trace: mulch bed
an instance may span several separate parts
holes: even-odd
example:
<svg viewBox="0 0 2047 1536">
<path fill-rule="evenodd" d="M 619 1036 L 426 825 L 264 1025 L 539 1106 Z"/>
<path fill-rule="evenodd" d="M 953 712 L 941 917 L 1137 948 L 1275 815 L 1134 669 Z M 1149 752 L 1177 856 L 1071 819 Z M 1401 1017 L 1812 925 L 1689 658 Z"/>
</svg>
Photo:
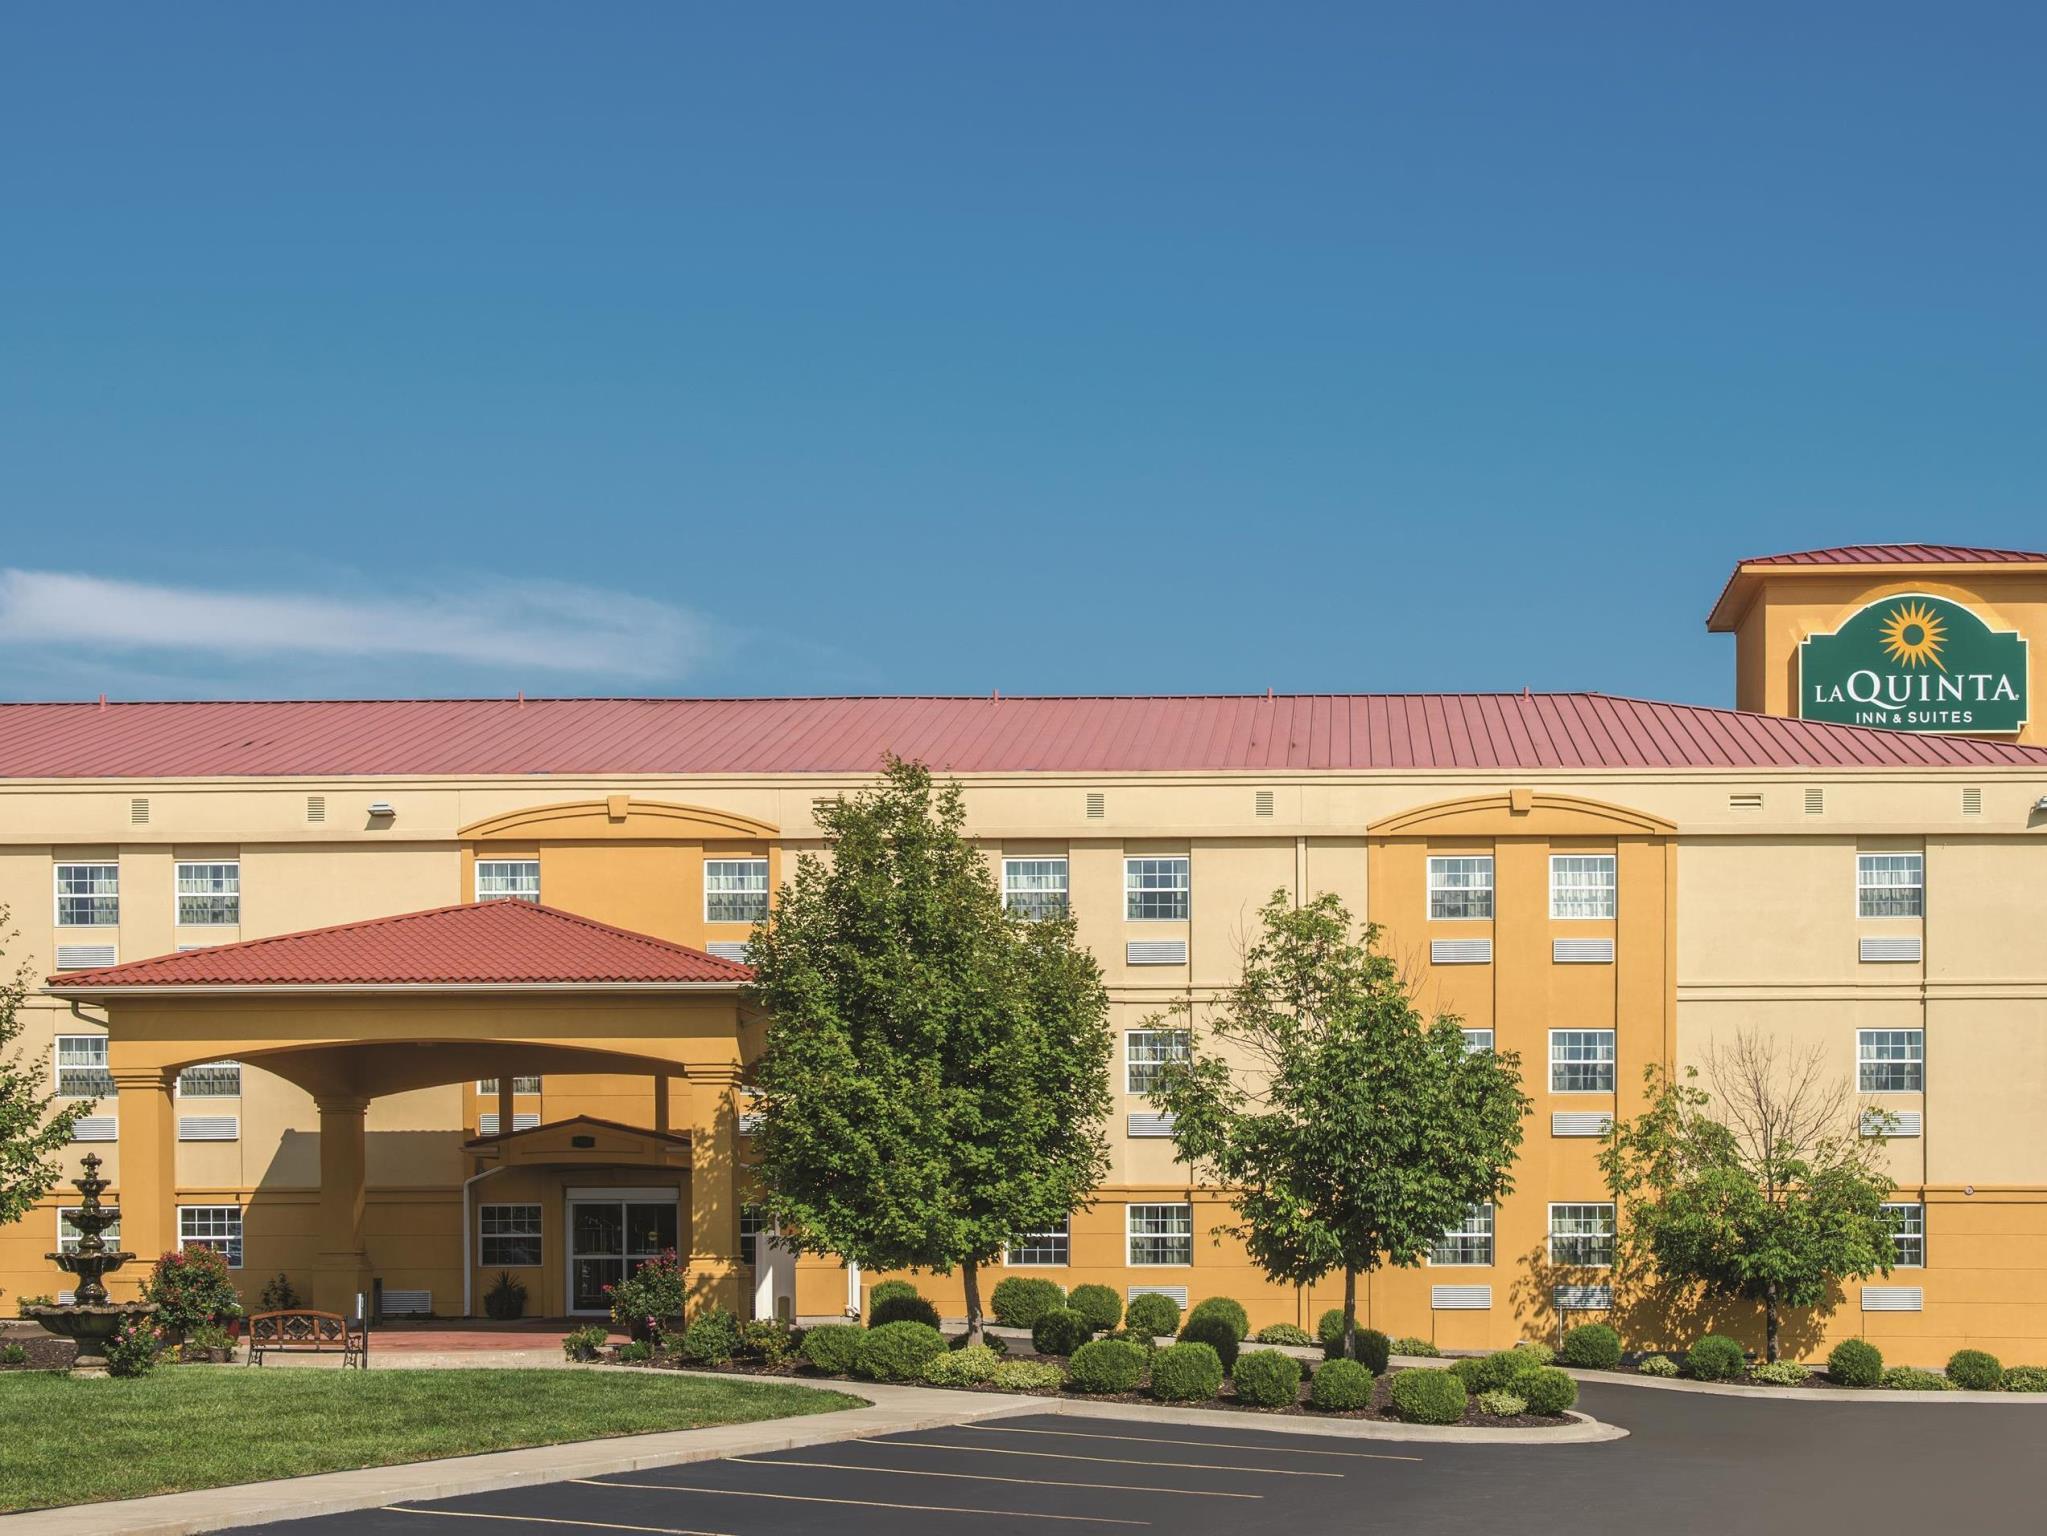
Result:
<svg viewBox="0 0 2047 1536">
<path fill-rule="evenodd" d="M 0 1363 L 0 1371 L 27 1371 L 69 1369 L 77 1348 L 71 1340 L 50 1334 L 36 1326 L 32 1332 L 15 1329 L 0 1330 L 0 1351 L 11 1345 L 20 1345 L 26 1357 L 21 1363 Z"/>
</svg>

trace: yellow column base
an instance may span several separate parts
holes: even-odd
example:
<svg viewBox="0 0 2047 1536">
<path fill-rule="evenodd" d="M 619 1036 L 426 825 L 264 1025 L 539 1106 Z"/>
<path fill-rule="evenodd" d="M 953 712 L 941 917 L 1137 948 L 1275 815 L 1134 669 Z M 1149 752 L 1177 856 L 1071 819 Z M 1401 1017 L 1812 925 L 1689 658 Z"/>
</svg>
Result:
<svg viewBox="0 0 2047 1536">
<path fill-rule="evenodd" d="M 736 1261 L 692 1254 L 687 1273 L 687 1292 L 691 1315 L 704 1307 L 717 1306 L 743 1319 L 748 1315 L 744 1272 Z"/>
<path fill-rule="evenodd" d="M 328 1311 L 351 1317 L 355 1316 L 357 1294 L 361 1295 L 366 1314 L 371 1306 L 372 1286 L 372 1271 L 366 1254 L 359 1252 L 323 1252 L 317 1254 L 310 1290 L 310 1305 L 319 1310 Z"/>
</svg>

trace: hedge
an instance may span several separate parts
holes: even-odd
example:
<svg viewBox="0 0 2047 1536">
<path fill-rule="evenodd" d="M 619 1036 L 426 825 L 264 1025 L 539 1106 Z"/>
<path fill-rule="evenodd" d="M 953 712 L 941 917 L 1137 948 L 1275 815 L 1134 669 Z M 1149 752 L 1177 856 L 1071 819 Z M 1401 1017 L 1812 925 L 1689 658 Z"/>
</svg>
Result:
<svg viewBox="0 0 2047 1536">
<path fill-rule="evenodd" d="M 1696 1342 L 1686 1354 L 1685 1365 L 1688 1374 L 1701 1382 L 1718 1382 L 1738 1379 L 1744 1374 L 1746 1367 L 1744 1351 L 1738 1342 L 1726 1336 L 1709 1334 Z"/>
<path fill-rule="evenodd" d="M 955 1387 L 983 1384 L 991 1380 L 1001 1357 L 987 1345 L 971 1345 L 949 1350 L 925 1362 L 920 1379 L 933 1385 Z"/>
<path fill-rule="evenodd" d="M 1240 1349 L 1240 1338 L 1228 1316 L 1218 1312 L 1201 1313 L 1198 1309 L 1182 1327 L 1179 1338 L 1183 1342 L 1198 1342 L 1206 1344 L 1215 1350 L 1226 1374 L 1234 1369 Z"/>
<path fill-rule="evenodd" d="M 1123 1339 L 1106 1338 L 1089 1341 L 1074 1351 L 1068 1365 L 1068 1384 L 1075 1390 L 1091 1393 L 1115 1393 L 1133 1391 L 1143 1379 L 1148 1353 L 1139 1345 Z"/>
<path fill-rule="evenodd" d="M 1123 1303 L 1116 1291 L 1109 1286 L 1097 1284 L 1084 1284 L 1074 1288 L 1067 1298 L 1067 1305 L 1085 1316 L 1094 1330 L 1100 1334 L 1115 1330 L 1123 1320 Z"/>
<path fill-rule="evenodd" d="M 1210 1297 L 1195 1305 L 1187 1319 L 1189 1326 L 1197 1320 L 1214 1317 L 1225 1319 L 1232 1329 L 1234 1337 L 1240 1343 L 1250 1332 L 1247 1313 L 1241 1304 L 1227 1297 Z"/>
<path fill-rule="evenodd" d="M 1195 1341 L 1175 1343 L 1157 1351 L 1151 1362 L 1151 1394 L 1157 1400 L 1171 1402 L 1210 1400 L 1219 1394 L 1224 1374 L 1220 1358 L 1214 1348 L 1207 1343 Z"/>
<path fill-rule="evenodd" d="M 1178 1332 L 1181 1315 L 1179 1305 L 1172 1297 L 1153 1293 L 1141 1293 L 1130 1300 L 1125 1315 L 1125 1328 L 1154 1337 L 1171 1337 Z"/>
<path fill-rule="evenodd" d="M 1065 1304 L 1065 1291 L 1055 1282 L 1038 1277 L 1008 1276 L 996 1285 L 990 1297 L 990 1307 L 997 1321 L 1006 1326 L 1029 1329 L 1044 1314 Z"/>
<path fill-rule="evenodd" d="M 1827 1369 L 1831 1378 L 1842 1386 L 1857 1388 L 1875 1388 L 1881 1383 L 1884 1372 L 1883 1356 L 1878 1348 L 1860 1339 L 1851 1338 L 1838 1343 L 1828 1357 Z"/>
<path fill-rule="evenodd" d="M 1260 1407 L 1276 1407 L 1290 1405 L 1298 1401 L 1302 1367 L 1298 1360 L 1273 1348 L 1249 1352 L 1237 1360 L 1232 1375 L 1236 1397 L 1241 1402 Z"/>
<path fill-rule="evenodd" d="M 1601 1323 L 1588 1323 L 1573 1328 L 1566 1334 L 1557 1358 L 1558 1363 L 1579 1368 L 1609 1370 L 1619 1366 L 1622 1353 L 1620 1336 L 1611 1326 Z"/>
<path fill-rule="evenodd" d="M 1566 1371 L 1553 1366 L 1541 1366 L 1515 1377 L 1511 1385 L 1512 1392 L 1524 1398 L 1530 1413 L 1553 1416 L 1562 1414 L 1574 1405 L 1578 1394 L 1577 1383 Z"/>
<path fill-rule="evenodd" d="M 947 1351 L 946 1341 L 936 1328 L 920 1322 L 905 1320 L 867 1330 L 861 1342 L 855 1364 L 856 1374 L 886 1383 L 918 1380 L 928 1362 Z"/>
<path fill-rule="evenodd" d="M 803 1337 L 802 1355 L 815 1369 L 831 1374 L 849 1374 L 854 1368 L 867 1331 L 852 1324 L 829 1324 L 810 1328 Z"/>
<path fill-rule="evenodd" d="M 1309 1402 L 1312 1407 L 1325 1411 L 1346 1411 L 1364 1408 L 1371 1403 L 1375 1376 L 1366 1365 L 1356 1361 L 1340 1358 L 1327 1361 L 1314 1371 L 1309 1383 Z"/>
<path fill-rule="evenodd" d="M 1450 1371 L 1435 1369 L 1410 1369 L 1395 1373 L 1390 1382 L 1390 1407 L 1396 1416 L 1410 1423 L 1443 1425 L 1462 1420 L 1468 1403 L 1468 1393 L 1462 1381 Z"/>
<path fill-rule="evenodd" d="M 1360 1327 L 1356 1333 L 1357 1358 L 1377 1375 L 1385 1374 L 1392 1351 L 1389 1336 L 1376 1330 Z M 1343 1341 L 1343 1314 L 1341 1308 L 1333 1308 L 1324 1312 L 1318 1320 L 1317 1334 L 1324 1350 L 1325 1358 L 1334 1359 L 1341 1356 Z"/>
<path fill-rule="evenodd" d="M 869 1289 L 868 1304 L 870 1312 L 885 1301 L 893 1297 L 905 1296 L 914 1297 L 919 1294 L 913 1282 L 902 1279 L 888 1279 L 876 1283 Z"/>
<path fill-rule="evenodd" d="M 1951 1356 L 1946 1368 L 1946 1376 L 1960 1389 L 1978 1391 L 2000 1391 L 2004 1372 L 2001 1362 L 1994 1356 L 1981 1350 L 1964 1349 Z"/>
<path fill-rule="evenodd" d="M 2007 1368 L 2003 1374 L 2001 1386 L 2003 1391 L 2015 1393 L 2047 1393 L 2047 1367 L 2021 1365 Z"/>
<path fill-rule="evenodd" d="M 1069 1307 L 1060 1307 L 1047 1312 L 1036 1321 L 1031 1330 L 1033 1347 L 1041 1354 L 1067 1356 L 1089 1341 L 1093 1331 L 1087 1318 L 1079 1311 Z"/>
<path fill-rule="evenodd" d="M 878 1328 L 894 1322 L 907 1321 L 919 1322 L 935 1329 L 940 1326 L 940 1316 L 935 1305 L 912 1289 L 908 1293 L 894 1292 L 878 1301 L 870 1298 L 868 1321 L 870 1328 Z"/>
</svg>

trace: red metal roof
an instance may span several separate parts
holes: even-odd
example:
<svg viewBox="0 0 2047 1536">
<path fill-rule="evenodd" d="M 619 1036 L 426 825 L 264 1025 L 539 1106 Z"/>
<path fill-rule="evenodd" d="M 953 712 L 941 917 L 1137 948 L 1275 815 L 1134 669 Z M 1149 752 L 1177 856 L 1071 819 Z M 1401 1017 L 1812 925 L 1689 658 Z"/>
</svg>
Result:
<svg viewBox="0 0 2047 1536">
<path fill-rule="evenodd" d="M 1970 564 L 2047 564 L 2047 552 L 1946 545 L 1909 543 L 1850 545 L 1745 558 L 1737 564 L 1708 614 L 1708 630 L 1723 632 L 1732 629 L 1740 614 L 1732 610 L 1730 599 L 1742 577 L 1756 568 L 1826 568 L 1880 566 L 1928 566 Z"/>
<path fill-rule="evenodd" d="M 62 972 L 47 978 L 52 987 L 67 993 L 138 987 L 437 986 L 732 984 L 751 979 L 749 967 L 682 946 L 537 904 L 514 900 L 495 900 L 363 921 L 149 958 L 95 970 Z"/>
<path fill-rule="evenodd" d="M 1590 693 L 1103 697 L 898 697 L 739 699 L 573 699 L 214 703 L 0 704 L 0 778 L 116 778 L 832 773 L 875 772 L 890 751 L 948 773 L 1605 768 L 1890 767 L 2047 764 L 2047 750 L 1974 739 L 1889 732 Z"/>
</svg>

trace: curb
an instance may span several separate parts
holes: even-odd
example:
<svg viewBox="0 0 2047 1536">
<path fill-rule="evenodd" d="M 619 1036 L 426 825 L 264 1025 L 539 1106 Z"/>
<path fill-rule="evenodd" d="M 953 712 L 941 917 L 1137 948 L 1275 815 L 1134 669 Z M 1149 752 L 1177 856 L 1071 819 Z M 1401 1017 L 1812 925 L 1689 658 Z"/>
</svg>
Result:
<svg viewBox="0 0 2047 1536">
<path fill-rule="evenodd" d="M 2024 1393 L 1779 1387 L 1706 1383 L 1597 1370 L 1563 1368 L 1581 1382 L 1722 1397 L 1822 1403 L 1971 1404 L 1982 1406 L 2047 1406 L 2047 1393 Z"/>
<path fill-rule="evenodd" d="M 1627 1438 L 1629 1431 L 1572 1410 L 1566 1416 L 1574 1422 L 1550 1428 L 1518 1429 L 1483 1427 L 1410 1425 L 1377 1421 L 1310 1418 L 1303 1416 L 1056 1399 L 1046 1401 L 1049 1411 L 1065 1416 L 1142 1423 L 1238 1428 L 1247 1431 L 1408 1444 L 1482 1444 L 1545 1445 L 1599 1443 Z"/>
</svg>

